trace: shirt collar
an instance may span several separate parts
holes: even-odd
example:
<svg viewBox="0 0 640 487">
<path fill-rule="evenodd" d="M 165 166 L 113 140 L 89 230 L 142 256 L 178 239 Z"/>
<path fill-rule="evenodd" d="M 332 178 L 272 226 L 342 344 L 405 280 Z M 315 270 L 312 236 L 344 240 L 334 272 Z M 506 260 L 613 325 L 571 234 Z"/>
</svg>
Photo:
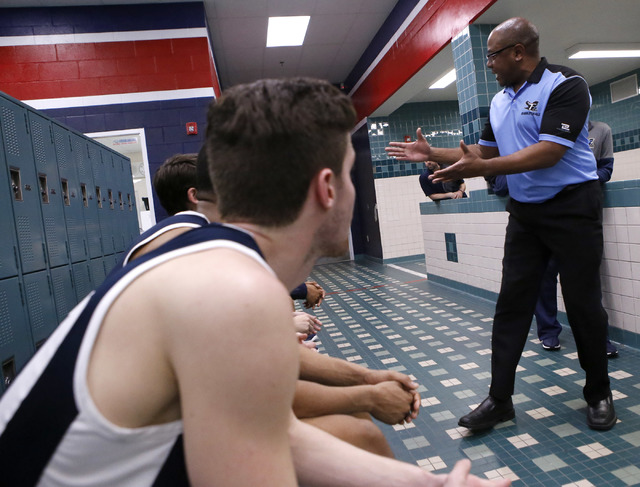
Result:
<svg viewBox="0 0 640 487">
<path fill-rule="evenodd" d="M 545 57 L 542 57 L 540 61 L 536 67 L 531 74 L 527 81 L 527 82 L 532 83 L 538 83 L 540 80 L 545 70 L 549 65 Z"/>
</svg>

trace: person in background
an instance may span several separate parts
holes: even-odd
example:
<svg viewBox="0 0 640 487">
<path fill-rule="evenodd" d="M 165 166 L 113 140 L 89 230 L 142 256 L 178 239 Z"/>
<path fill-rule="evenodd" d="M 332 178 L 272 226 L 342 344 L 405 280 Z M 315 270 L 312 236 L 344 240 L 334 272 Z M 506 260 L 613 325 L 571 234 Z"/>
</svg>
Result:
<svg viewBox="0 0 640 487">
<path fill-rule="evenodd" d="M 419 180 L 422 189 L 425 195 L 433 201 L 437 201 L 447 199 L 455 199 L 466 198 L 467 196 L 465 192 L 466 188 L 464 180 L 460 180 L 449 182 L 434 183 L 429 177 L 431 175 L 436 171 L 440 169 L 440 165 L 436 162 L 432 161 L 425 162 L 426 170 L 420 175 Z"/>
<path fill-rule="evenodd" d="M 506 231 L 501 286 L 492 327 L 492 378 L 488 397 L 470 413 L 460 418 L 458 425 L 474 430 L 491 429 L 498 423 L 515 418 L 512 396 L 514 392 L 517 366 L 527 341 L 544 271 L 552 255 L 557 258 L 568 317 L 576 342 L 580 364 L 587 376 L 583 394 L 587 404 L 587 426 L 596 430 L 610 430 L 617 421 L 610 386 L 606 353 L 607 314 L 603 307 L 599 272 L 603 249 L 602 206 L 603 195 L 597 180 L 595 157 L 589 148 L 587 127 L 591 98 L 586 80 L 576 72 L 563 66 L 549 64 L 540 54 L 538 29 L 525 18 L 516 17 L 507 20 L 493 29 L 488 38 L 487 64 L 503 89 L 495 95 L 491 103 L 488 121 L 477 145 L 467 146 L 462 140 L 458 149 L 432 148 L 418 129 L 416 142 L 392 142 L 386 149 L 390 156 L 413 161 L 433 160 L 447 166 L 431 175 L 434 182 L 453 181 L 469 177 L 507 175 L 509 197 L 506 207 L 509 217 Z"/>
<path fill-rule="evenodd" d="M 552 257 L 546 270 L 541 285 L 540 295 L 534 312 L 536 319 L 538 336 L 542 344 L 543 349 L 551 351 L 561 350 L 559 336 L 562 330 L 562 326 L 557 319 L 557 280 L 559 269 L 556 259 Z M 589 146 L 596 158 L 598 180 L 602 186 L 611 179 L 614 163 L 612 134 L 611 129 L 606 123 L 590 120 L 588 126 Z M 607 330 L 606 353 L 608 358 L 614 358 L 618 356 L 618 349 L 610 340 Z"/>
</svg>

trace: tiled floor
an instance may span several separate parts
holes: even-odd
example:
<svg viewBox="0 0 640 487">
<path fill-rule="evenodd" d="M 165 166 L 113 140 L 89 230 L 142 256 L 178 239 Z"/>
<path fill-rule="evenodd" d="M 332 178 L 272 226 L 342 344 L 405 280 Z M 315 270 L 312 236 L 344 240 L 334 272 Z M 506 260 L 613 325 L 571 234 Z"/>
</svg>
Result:
<svg viewBox="0 0 640 487">
<path fill-rule="evenodd" d="M 611 432 L 594 432 L 585 425 L 586 405 L 582 397 L 584 374 L 579 365 L 571 331 L 566 328 L 561 335 L 562 351 L 544 352 L 533 332 L 520 362 L 515 393 L 516 419 L 502 424 L 490 432 L 475 434 L 457 426 L 457 420 L 487 396 L 490 379 L 490 339 L 494 303 L 427 281 L 423 260 L 395 265 L 349 262 L 316 266 L 311 277 L 319 282 L 329 295 L 315 313 L 325 325 L 319 335 L 322 352 L 374 368 L 390 368 L 412 375 L 421 385 L 422 408 L 418 419 L 407 427 L 381 425 L 397 457 L 436 472 L 449 471 L 458 459 L 472 459 L 472 472 L 485 478 L 509 477 L 515 486 L 617 486 L 640 485 L 640 351 L 620 346 L 620 358 L 608 361 L 619 422 Z"/>
</svg>

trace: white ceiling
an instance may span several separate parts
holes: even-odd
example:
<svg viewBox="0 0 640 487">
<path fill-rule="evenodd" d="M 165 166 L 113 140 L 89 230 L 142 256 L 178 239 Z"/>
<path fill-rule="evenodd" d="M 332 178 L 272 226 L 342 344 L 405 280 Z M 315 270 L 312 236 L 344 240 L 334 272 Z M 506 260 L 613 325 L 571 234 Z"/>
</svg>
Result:
<svg viewBox="0 0 640 487">
<path fill-rule="evenodd" d="M 336 83 L 342 82 L 350 72 L 396 3 L 396 0 L 204 0 L 214 51 L 223 88 L 260 78 L 303 75 L 324 78 Z M 640 17 L 640 0 L 617 0 L 606 2 L 599 0 L 499 0 L 476 21 L 487 24 L 497 24 L 512 16 L 524 16 L 538 26 L 541 36 L 541 51 L 551 62 L 570 66 L 583 74 L 591 85 L 640 67 L 640 59 L 594 60 L 568 60 L 565 50 L 578 43 L 608 43 L 636 42 L 640 40 L 637 24 Z M 455 85 L 445 90 L 426 90 L 424 88 L 454 66 L 450 46 L 446 47 L 373 115 L 386 115 L 408 101 L 456 100 Z M 304 45 L 299 47 L 265 48 L 267 17 L 281 15 L 312 15 Z M 166 3 L 190 0 L 0 0 L 0 7 L 65 6 L 150 3 Z"/>
</svg>

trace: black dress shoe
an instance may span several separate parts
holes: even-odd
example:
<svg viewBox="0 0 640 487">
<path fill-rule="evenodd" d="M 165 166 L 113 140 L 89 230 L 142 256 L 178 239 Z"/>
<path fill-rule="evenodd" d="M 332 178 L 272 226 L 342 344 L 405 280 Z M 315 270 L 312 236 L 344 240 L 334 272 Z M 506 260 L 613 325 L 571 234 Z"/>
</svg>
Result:
<svg viewBox="0 0 640 487">
<path fill-rule="evenodd" d="M 588 405 L 587 410 L 587 424 L 591 429 L 604 431 L 609 430 L 614 426 L 617 421 L 617 417 L 615 411 L 611 393 L 608 397 L 592 405 Z"/>
<path fill-rule="evenodd" d="M 479 406 L 470 413 L 460 418 L 458 424 L 471 430 L 483 430 L 492 428 L 497 424 L 501 422 L 513 419 L 515 416 L 515 412 L 511 398 L 505 401 L 498 401 L 489 395 Z"/>
</svg>

